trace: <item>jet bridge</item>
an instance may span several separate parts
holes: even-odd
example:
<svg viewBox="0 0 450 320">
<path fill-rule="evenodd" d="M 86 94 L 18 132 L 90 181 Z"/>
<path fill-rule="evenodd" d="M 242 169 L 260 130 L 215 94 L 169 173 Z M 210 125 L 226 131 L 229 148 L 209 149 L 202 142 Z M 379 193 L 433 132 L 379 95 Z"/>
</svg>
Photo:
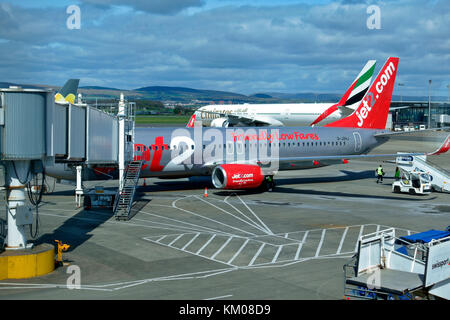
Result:
<svg viewBox="0 0 450 320">
<path fill-rule="evenodd" d="M 351 261 L 344 266 L 344 296 L 348 299 L 352 298 L 363 299 L 406 300 L 425 299 L 450 299 L 450 231 L 431 230 L 407 236 L 396 237 L 394 228 L 390 228 L 360 237 L 358 251 Z"/>
<path fill-rule="evenodd" d="M 78 171 L 77 196 L 82 195 L 81 174 L 82 168 L 104 167 L 119 168 L 119 176 L 122 177 L 126 166 L 133 159 L 134 147 L 134 103 L 126 103 L 122 94 L 118 107 L 118 114 L 109 114 L 81 102 L 80 95 L 77 103 L 55 103 L 53 90 L 23 89 L 19 87 L 11 87 L 7 89 L 0 89 L 0 185 L 7 192 L 8 200 L 7 208 L 8 224 L 6 242 L 8 248 L 23 249 L 28 247 L 24 228 L 32 224 L 33 215 L 31 209 L 25 205 L 25 187 L 36 174 L 44 172 L 44 168 L 59 166 L 68 166 Z M 119 189 L 123 184 L 121 179 Z"/>
</svg>

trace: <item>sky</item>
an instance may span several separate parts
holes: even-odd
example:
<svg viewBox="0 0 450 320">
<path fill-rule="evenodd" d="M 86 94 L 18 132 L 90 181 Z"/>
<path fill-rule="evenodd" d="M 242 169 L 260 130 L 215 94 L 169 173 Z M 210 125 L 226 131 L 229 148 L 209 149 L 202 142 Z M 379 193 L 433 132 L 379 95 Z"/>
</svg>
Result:
<svg viewBox="0 0 450 320">
<path fill-rule="evenodd" d="M 390 55 L 400 59 L 394 94 L 408 96 L 427 95 L 430 87 L 432 95 L 447 97 L 450 80 L 450 39 L 448 29 L 450 22 L 450 0 L 393 0 L 385 1 L 363 0 L 299 0 L 128 0 L 28 0 L 0 1 L 0 81 L 28 84 L 42 84 L 62 86 L 68 78 L 80 78 L 80 86 L 101 86 L 128 89 L 150 86 L 180 86 L 201 89 L 230 91 L 245 94 L 268 92 L 299 93 L 303 92 L 326 93 L 344 93 L 368 60 L 377 59 L 376 74 Z M 75 4 L 81 14 L 74 19 L 74 11 L 68 10 Z M 374 4 L 379 10 L 379 16 L 367 9 Z M 76 21 L 80 21 L 79 28 L 68 27 Z M 368 28 L 378 21 L 377 28 Z"/>
</svg>

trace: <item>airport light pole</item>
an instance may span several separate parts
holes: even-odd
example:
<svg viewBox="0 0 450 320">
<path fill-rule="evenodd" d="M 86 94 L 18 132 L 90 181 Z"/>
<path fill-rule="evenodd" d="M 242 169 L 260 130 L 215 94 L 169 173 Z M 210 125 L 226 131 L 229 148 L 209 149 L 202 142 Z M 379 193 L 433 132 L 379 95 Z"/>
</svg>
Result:
<svg viewBox="0 0 450 320">
<path fill-rule="evenodd" d="M 448 91 L 448 102 L 450 102 L 450 84 L 447 85 Z"/>
<path fill-rule="evenodd" d="M 431 127 L 431 97 L 430 93 L 432 80 L 430 78 L 429 82 L 428 95 L 429 96 L 428 103 L 428 129 L 432 128 Z"/>
<path fill-rule="evenodd" d="M 402 96 L 400 88 L 399 88 L 400 98 L 400 102 L 402 102 Z M 398 83 L 398 86 L 400 87 L 405 85 L 402 83 Z"/>
</svg>

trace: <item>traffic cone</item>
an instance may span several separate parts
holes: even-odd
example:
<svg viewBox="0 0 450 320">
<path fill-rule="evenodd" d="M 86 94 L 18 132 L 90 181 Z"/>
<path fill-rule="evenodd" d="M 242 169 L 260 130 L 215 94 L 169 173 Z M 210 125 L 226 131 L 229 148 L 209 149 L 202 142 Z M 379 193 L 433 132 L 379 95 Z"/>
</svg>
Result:
<svg viewBox="0 0 450 320">
<path fill-rule="evenodd" d="M 208 197 L 207 189 L 205 186 L 204 197 Z"/>
</svg>

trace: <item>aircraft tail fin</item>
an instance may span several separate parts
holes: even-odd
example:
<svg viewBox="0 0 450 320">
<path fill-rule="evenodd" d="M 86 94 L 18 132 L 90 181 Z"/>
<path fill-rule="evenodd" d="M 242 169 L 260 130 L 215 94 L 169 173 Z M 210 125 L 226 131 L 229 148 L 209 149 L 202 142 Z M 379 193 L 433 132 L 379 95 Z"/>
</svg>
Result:
<svg viewBox="0 0 450 320">
<path fill-rule="evenodd" d="M 338 107 L 343 107 L 355 110 L 358 106 L 364 96 L 369 88 L 370 83 L 372 78 L 376 63 L 376 60 L 369 60 L 344 94 L 338 103 L 331 106 L 316 119 L 311 125 L 314 125 L 328 117 L 331 114 L 338 110 Z"/>
<path fill-rule="evenodd" d="M 78 87 L 79 83 L 79 79 L 69 79 L 61 89 L 60 91 L 56 93 L 55 97 L 55 101 L 58 102 L 69 102 L 73 104 L 77 95 Z"/>
<path fill-rule="evenodd" d="M 338 103 L 339 106 L 344 106 L 350 108 L 354 110 L 359 106 L 359 104 L 365 95 L 369 88 L 376 64 L 376 60 L 369 60 L 363 68 L 352 84 L 345 93 L 341 99 Z"/>
<path fill-rule="evenodd" d="M 328 127 L 348 127 L 374 129 L 385 129 L 386 124 L 396 76 L 398 67 L 399 58 L 395 57 L 390 57 L 384 65 L 357 108 L 351 115 L 326 125 Z"/>
<path fill-rule="evenodd" d="M 189 121 L 187 125 L 185 126 L 188 128 L 193 128 L 195 124 L 196 113 L 194 112 Z"/>
</svg>

